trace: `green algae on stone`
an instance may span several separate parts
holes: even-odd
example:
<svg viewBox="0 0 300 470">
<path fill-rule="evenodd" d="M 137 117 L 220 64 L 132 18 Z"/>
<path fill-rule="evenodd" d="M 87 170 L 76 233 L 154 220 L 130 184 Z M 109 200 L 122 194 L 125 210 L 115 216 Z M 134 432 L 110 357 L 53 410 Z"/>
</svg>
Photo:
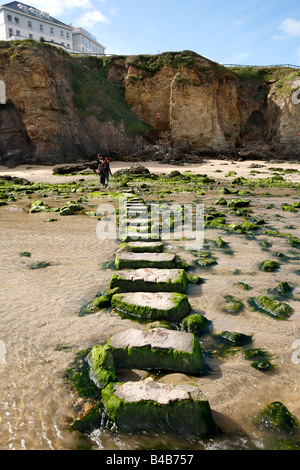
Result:
<svg viewBox="0 0 300 470">
<path fill-rule="evenodd" d="M 187 296 L 184 294 L 179 293 L 161 292 L 154 293 L 146 292 L 131 292 L 127 293 L 117 294 L 112 297 L 111 306 L 120 312 L 140 319 L 163 320 L 175 321 L 183 319 L 190 311 L 191 309 Z"/>
<path fill-rule="evenodd" d="M 204 282 L 202 278 L 200 276 L 194 275 L 187 275 L 187 279 L 190 284 L 199 285 L 203 283 Z"/>
<path fill-rule="evenodd" d="M 279 431 L 284 431 L 291 432 L 299 429 L 299 424 L 296 419 L 288 409 L 285 405 L 278 401 L 276 401 L 267 405 L 256 417 L 254 421 L 259 428 L 269 429 Z"/>
<path fill-rule="evenodd" d="M 237 199 L 231 199 L 227 204 L 229 208 L 233 208 L 248 207 L 250 203 L 250 201 L 249 200 Z"/>
<path fill-rule="evenodd" d="M 274 365 L 267 359 L 263 360 L 258 360 L 251 363 L 251 367 L 252 367 L 257 370 L 263 372 L 269 371 L 273 369 L 274 369 Z"/>
<path fill-rule="evenodd" d="M 82 210 L 83 210 L 83 206 L 81 206 L 81 205 L 71 201 L 67 202 L 61 209 L 60 207 L 59 214 L 62 216 L 74 215 L 78 212 Z"/>
<path fill-rule="evenodd" d="M 109 384 L 102 392 L 103 401 L 106 413 L 119 429 L 129 432 L 145 432 L 151 430 L 160 430 L 187 435 L 214 436 L 219 433 L 219 429 L 214 420 L 208 400 L 196 386 L 191 384 L 173 385 L 165 384 L 147 380 L 140 382 L 129 382 L 121 384 Z"/>
<path fill-rule="evenodd" d="M 197 334 L 201 333 L 208 325 L 209 324 L 209 320 L 205 317 L 203 315 L 197 314 L 191 314 L 184 318 L 181 324 L 182 327 L 184 331 L 186 331 L 190 333 Z"/>
<path fill-rule="evenodd" d="M 22 257 L 31 257 L 31 253 L 26 251 L 25 252 L 21 252 L 20 255 Z"/>
<path fill-rule="evenodd" d="M 98 388 L 102 390 L 105 386 L 111 382 L 116 382 L 117 378 L 114 360 L 112 352 L 108 342 L 107 344 L 94 346 L 89 353 L 86 358 L 90 368 L 90 376 L 91 380 L 95 383 Z"/>
<path fill-rule="evenodd" d="M 287 304 L 266 296 L 261 296 L 250 299 L 250 305 L 254 304 L 256 308 L 264 313 L 266 313 L 275 318 L 280 319 L 288 319 L 294 312 L 293 308 Z"/>
<path fill-rule="evenodd" d="M 120 271 L 113 275 L 110 281 L 110 288 L 120 288 L 120 292 L 176 292 L 184 294 L 186 292 L 189 282 L 185 270 L 181 269 L 171 269 L 149 268 L 139 268 L 141 269 Z"/>
<path fill-rule="evenodd" d="M 272 272 L 277 270 L 280 268 L 280 264 L 278 262 L 271 260 L 266 260 L 261 264 L 261 268 L 260 269 L 267 272 Z"/>
<path fill-rule="evenodd" d="M 288 294 L 292 291 L 292 287 L 290 286 L 288 282 L 284 281 L 285 282 L 280 282 L 278 286 L 274 289 L 277 293 L 283 296 L 287 295 Z"/>
<path fill-rule="evenodd" d="M 125 269 L 152 268 L 171 269 L 177 267 L 175 262 L 176 256 L 171 253 L 138 253 L 124 252 L 116 253 L 115 262 L 117 269 Z"/>
<path fill-rule="evenodd" d="M 255 230 L 259 229 L 259 226 L 257 224 L 245 221 L 244 223 L 243 221 L 242 227 L 244 230 L 249 231 Z"/>
<path fill-rule="evenodd" d="M 29 214 L 30 213 L 46 212 L 50 211 L 50 208 L 42 201 L 36 201 L 36 200 L 32 202 L 31 207 L 29 210 Z"/>
<path fill-rule="evenodd" d="M 184 373 L 192 375 L 200 375 L 202 372 L 202 353 L 200 344 L 196 336 L 190 333 L 158 327 L 144 330 L 128 329 L 117 334 L 112 337 L 109 342 L 109 347 L 111 348 L 114 360 L 115 369 L 129 368 L 146 370 L 167 371 L 171 371 Z"/>
<path fill-rule="evenodd" d="M 225 303 L 222 304 L 222 310 L 228 313 L 238 313 L 244 308 L 244 304 L 239 300 L 234 297 L 235 296 L 229 295 L 227 295 L 223 298 L 225 298 Z"/>
<path fill-rule="evenodd" d="M 38 269 L 46 268 L 46 267 L 50 266 L 50 263 L 48 262 L 40 261 L 42 262 L 37 262 L 29 265 L 28 267 L 33 270 Z"/>
<path fill-rule="evenodd" d="M 111 306 L 111 302 L 112 296 L 120 291 L 119 287 L 112 289 L 108 289 L 99 295 L 93 300 L 84 305 L 80 310 L 79 315 L 79 316 L 83 316 L 94 313 L 100 310 L 101 309 L 107 308 Z"/>
<path fill-rule="evenodd" d="M 254 340 L 253 339 L 252 335 L 248 335 L 238 332 L 222 331 L 224 332 L 219 333 L 219 336 L 226 341 L 234 345 L 235 346 L 243 346 L 252 342 Z"/>
</svg>

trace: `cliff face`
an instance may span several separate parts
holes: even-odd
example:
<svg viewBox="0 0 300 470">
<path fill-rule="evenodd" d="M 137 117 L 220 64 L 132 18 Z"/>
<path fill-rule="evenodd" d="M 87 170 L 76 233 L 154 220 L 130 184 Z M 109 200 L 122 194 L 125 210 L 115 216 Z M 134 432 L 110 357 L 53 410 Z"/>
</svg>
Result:
<svg viewBox="0 0 300 470">
<path fill-rule="evenodd" d="M 290 70 L 277 71 L 265 70 L 251 75 L 244 70 L 230 71 L 219 65 L 189 51 L 151 56 L 97 58 L 78 58 L 72 57 L 49 45 L 27 41 L 16 43 L 0 43 L 0 79 L 6 83 L 6 105 L 0 105 L 0 164 L 32 163 L 51 164 L 91 159 L 99 152 L 120 156 L 141 153 L 154 144 L 160 144 L 163 149 L 173 148 L 185 153 L 210 151 L 222 153 L 233 153 L 238 149 L 277 154 L 284 157 L 300 156 L 300 105 L 294 104 L 291 97 L 298 73 Z"/>
</svg>

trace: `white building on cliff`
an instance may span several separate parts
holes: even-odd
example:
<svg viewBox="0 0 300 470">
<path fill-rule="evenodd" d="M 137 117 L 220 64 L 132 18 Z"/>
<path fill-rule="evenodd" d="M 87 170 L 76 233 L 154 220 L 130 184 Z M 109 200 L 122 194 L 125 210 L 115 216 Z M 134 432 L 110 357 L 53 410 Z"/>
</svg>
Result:
<svg viewBox="0 0 300 470">
<path fill-rule="evenodd" d="M 95 37 L 82 28 L 76 28 L 71 24 L 67 25 L 60 21 L 52 17 L 47 13 L 39 10 L 31 6 L 15 1 L 0 6 L 0 40 L 17 40 L 32 39 L 38 41 L 43 40 L 54 45 L 62 48 L 70 53 L 75 53 L 96 54 L 103 55 L 105 52 L 105 47 L 99 43 Z"/>
</svg>

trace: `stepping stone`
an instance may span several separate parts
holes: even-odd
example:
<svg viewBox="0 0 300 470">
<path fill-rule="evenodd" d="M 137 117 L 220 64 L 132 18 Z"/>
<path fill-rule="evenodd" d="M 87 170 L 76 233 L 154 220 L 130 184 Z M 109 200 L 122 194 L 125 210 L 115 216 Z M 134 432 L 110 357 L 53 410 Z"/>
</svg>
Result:
<svg viewBox="0 0 300 470">
<path fill-rule="evenodd" d="M 115 423 L 118 428 L 131 432 L 152 430 L 161 430 L 192 435 L 212 437 L 217 434 L 219 429 L 214 420 L 208 400 L 196 386 L 191 384 L 173 385 L 163 384 L 156 382 L 151 379 L 147 379 L 139 382 L 111 383 L 102 391 L 102 395 L 105 411 L 108 417 Z"/>
<path fill-rule="evenodd" d="M 128 245 L 131 249 L 132 252 L 139 253 L 145 252 L 156 253 L 161 253 L 163 250 L 164 244 L 161 242 L 129 242 Z"/>
<path fill-rule="evenodd" d="M 116 309 L 118 312 L 141 319 L 154 320 L 158 320 L 177 321 L 181 320 L 189 314 L 191 309 L 188 298 L 185 294 L 174 292 L 128 292 L 113 295 L 111 302 L 112 307 Z"/>
<path fill-rule="evenodd" d="M 185 270 L 181 269 L 169 269 L 147 268 L 141 268 L 135 270 L 121 271 L 113 275 L 110 282 L 110 288 L 112 289 L 117 287 L 121 289 L 122 292 L 172 292 L 185 293 L 188 286 L 188 279 Z"/>
<path fill-rule="evenodd" d="M 120 235 L 120 239 L 122 242 L 139 241 L 159 241 L 160 237 L 159 233 L 134 233 L 128 234 L 130 233 L 125 233 Z"/>
<path fill-rule="evenodd" d="M 202 372 L 202 360 L 201 347 L 199 341 L 193 334 L 175 330 L 171 330 L 163 328 L 156 328 L 143 330 L 133 329 L 127 329 L 113 336 L 108 343 L 111 352 L 114 360 L 114 365 L 116 369 L 130 368 L 131 369 L 154 370 L 179 372 L 191 375 L 195 374 L 199 376 Z"/>
<path fill-rule="evenodd" d="M 139 253 L 125 252 L 116 253 L 115 264 L 118 269 L 123 269 L 130 268 L 134 269 L 143 268 L 154 268 L 171 269 L 176 267 L 175 260 L 176 255 L 171 253 Z M 142 233 L 139 234 L 142 235 Z"/>
<path fill-rule="evenodd" d="M 127 224 L 131 226 L 149 226 L 153 223 L 152 222 L 150 219 L 147 218 L 145 219 L 138 218 L 134 219 L 127 219 Z"/>
</svg>

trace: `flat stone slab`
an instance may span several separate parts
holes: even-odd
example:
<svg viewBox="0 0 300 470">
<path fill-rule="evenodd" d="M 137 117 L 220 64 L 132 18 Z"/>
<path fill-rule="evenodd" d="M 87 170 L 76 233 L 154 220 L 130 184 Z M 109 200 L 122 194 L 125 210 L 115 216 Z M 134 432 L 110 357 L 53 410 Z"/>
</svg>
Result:
<svg viewBox="0 0 300 470">
<path fill-rule="evenodd" d="M 171 269 L 176 267 L 175 262 L 175 254 L 169 253 L 140 253 L 124 252 L 116 253 L 116 257 L 115 262 L 117 269 L 122 269 L 131 268 L 135 269 L 142 268 L 154 268 Z"/>
<path fill-rule="evenodd" d="M 112 337 L 109 343 L 109 347 L 112 352 L 114 359 L 115 368 L 130 368 L 146 370 L 164 370 L 199 375 L 202 371 L 202 359 L 201 348 L 198 340 L 193 334 L 184 332 L 177 330 L 171 330 L 163 328 L 156 328 L 144 330 L 129 329 L 119 333 Z"/>
<path fill-rule="evenodd" d="M 134 270 L 123 270 L 113 275 L 110 282 L 110 288 L 119 287 L 122 292 L 172 292 L 185 293 L 188 286 L 188 279 L 185 270 L 181 269 L 169 269 L 147 268 L 141 268 Z"/>
<path fill-rule="evenodd" d="M 125 234 L 121 234 L 120 238 L 122 242 L 139 241 L 159 241 L 160 239 L 160 235 L 157 233 L 134 233 L 128 234 L 130 233 L 123 233 Z"/>
<path fill-rule="evenodd" d="M 160 253 L 162 252 L 164 247 L 164 243 L 160 242 L 142 242 L 136 241 L 138 242 L 129 242 L 128 245 L 131 248 L 132 252 L 139 253 L 143 253 L 147 252 L 152 253 Z"/>
<path fill-rule="evenodd" d="M 187 296 L 184 294 L 172 292 L 130 292 L 128 293 L 124 293 L 116 294 L 112 297 L 111 304 L 118 312 L 131 316 L 142 319 L 177 321 L 181 320 L 190 313 L 191 308 Z"/>
<path fill-rule="evenodd" d="M 158 383 L 150 379 L 139 382 L 128 382 L 121 384 L 111 383 L 102 391 L 102 395 L 105 411 L 108 417 L 120 428 L 130 431 L 145 431 L 151 429 L 161 429 L 178 433 L 212 436 L 218 432 L 218 428 L 213 418 L 210 406 L 208 400 L 196 386 L 192 385 L 169 385 Z"/>
</svg>

